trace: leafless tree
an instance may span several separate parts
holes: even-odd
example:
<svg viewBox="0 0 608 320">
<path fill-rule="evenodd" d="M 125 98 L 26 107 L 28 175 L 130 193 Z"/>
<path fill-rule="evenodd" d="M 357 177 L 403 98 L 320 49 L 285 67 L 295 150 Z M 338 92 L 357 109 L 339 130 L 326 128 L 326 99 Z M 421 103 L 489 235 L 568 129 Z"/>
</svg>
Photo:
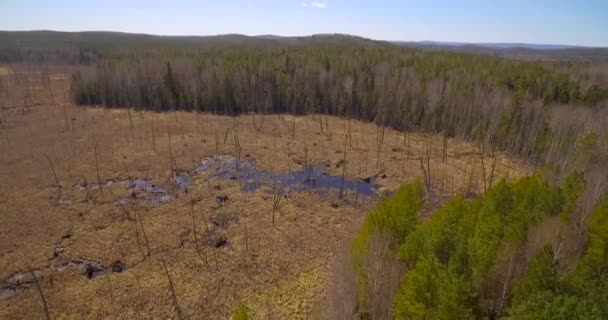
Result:
<svg viewBox="0 0 608 320">
<path fill-rule="evenodd" d="M 198 237 L 197 238 L 198 231 L 196 225 L 195 211 L 194 209 L 195 203 L 193 199 L 190 201 L 191 207 L 192 225 L 194 237 L 194 241 L 195 247 L 197 254 L 203 263 L 208 267 L 209 267 L 209 263 L 207 254 L 206 252 L 203 254 L 199 244 Z"/>
<path fill-rule="evenodd" d="M 423 175 L 424 182 L 427 192 L 431 192 L 432 188 L 431 171 L 430 163 L 431 151 L 430 145 L 428 145 L 426 151 L 426 155 L 421 152 L 419 152 L 419 157 L 418 157 Z M 425 159 L 426 161 L 426 167 L 425 164 Z"/>
<path fill-rule="evenodd" d="M 282 196 L 283 198 L 282 189 L 279 184 L 276 180 L 274 180 L 272 186 L 273 197 L 272 200 L 272 224 L 274 227 L 275 223 L 275 216 L 276 214 L 279 210 L 281 206 Z"/>
<path fill-rule="evenodd" d="M 184 318 L 183 317 L 182 311 L 179 305 L 172 278 L 170 274 L 166 264 L 164 260 L 161 260 L 162 265 L 169 283 L 169 288 L 171 293 L 172 299 L 173 304 L 176 311 L 177 318 L 180 320 Z"/>
<path fill-rule="evenodd" d="M 96 171 L 97 181 L 98 183 L 98 187 L 102 195 L 103 195 L 102 183 L 101 180 L 99 167 L 98 154 L 98 147 L 96 141 L 94 144 L 94 155 Z"/>
<path fill-rule="evenodd" d="M 45 158 L 46 158 L 52 173 L 54 179 L 55 185 L 56 189 L 57 187 L 58 192 L 56 201 L 59 201 L 61 197 L 62 193 L 62 187 L 59 180 L 56 172 L 55 167 L 52 161 L 48 155 L 49 154 L 45 153 Z"/>
<path fill-rule="evenodd" d="M 43 305 L 45 316 L 47 320 L 50 320 L 51 318 L 49 310 L 45 296 L 43 292 L 39 281 L 34 271 L 30 268 L 29 267 L 29 272 L 34 280 L 34 282 L 38 291 L 41 300 Z"/>
<path fill-rule="evenodd" d="M 344 189 L 345 185 L 345 178 L 347 163 L 346 165 L 347 153 L 347 149 L 348 135 L 345 135 L 344 148 L 343 152 L 342 167 L 342 175 L 341 184 L 340 188 L 339 199 L 343 198 Z"/>
</svg>

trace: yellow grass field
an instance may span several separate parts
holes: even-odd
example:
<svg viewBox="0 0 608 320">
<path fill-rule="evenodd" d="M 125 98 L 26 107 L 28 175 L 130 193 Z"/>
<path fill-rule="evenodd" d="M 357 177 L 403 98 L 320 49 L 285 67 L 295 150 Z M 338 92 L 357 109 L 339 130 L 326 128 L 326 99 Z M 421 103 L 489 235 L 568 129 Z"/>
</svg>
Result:
<svg viewBox="0 0 608 320">
<path fill-rule="evenodd" d="M 323 299 L 336 251 L 352 238 L 369 210 L 380 197 L 356 196 L 352 191 L 339 200 L 339 190 L 324 192 L 290 192 L 275 205 L 275 195 L 268 184 L 253 192 L 244 192 L 242 179 L 215 179 L 210 171 L 195 176 L 187 191 L 159 204 L 136 200 L 124 204 L 121 199 L 128 199 L 134 190 L 118 181 L 131 178 L 150 178 L 154 184 L 163 185 L 176 171 L 194 170 L 206 158 L 219 155 L 239 157 L 263 171 L 282 172 L 301 170 L 306 163 L 326 166 L 327 173 L 357 181 L 375 177 L 379 192 L 395 189 L 402 183 L 423 177 L 419 156 L 429 151 L 432 193 L 426 201 L 427 212 L 455 194 L 480 193 L 489 182 L 491 163 L 496 160 L 492 181 L 529 174 L 532 169 L 502 154 L 482 154 L 476 146 L 456 139 L 447 139 L 447 159 L 443 159 L 443 137 L 411 132 L 404 141 L 404 134 L 387 128 L 384 132 L 371 123 L 322 116 L 327 125 L 321 133 L 318 116 L 245 115 L 233 117 L 185 112 L 162 113 L 77 107 L 67 101 L 69 82 L 58 76 L 52 85 L 57 101 L 52 104 L 44 87 L 32 87 L 31 105 L 23 106 L 22 90 L 8 90 L 2 106 L 0 140 L 0 319 L 37 319 L 45 317 L 40 295 L 29 269 L 35 274 L 53 319 L 103 318 L 108 319 L 170 318 L 227 319 L 238 304 L 243 303 L 259 318 L 296 319 L 314 318 L 313 312 Z M 93 279 L 87 277 L 86 263 L 99 265 L 104 273 L 88 270 Z M 104 187 L 77 188 L 100 181 Z"/>
<path fill-rule="evenodd" d="M 0 66 L 0 76 L 5 76 L 9 75 L 11 71 L 9 67 L 4 66 Z"/>
</svg>

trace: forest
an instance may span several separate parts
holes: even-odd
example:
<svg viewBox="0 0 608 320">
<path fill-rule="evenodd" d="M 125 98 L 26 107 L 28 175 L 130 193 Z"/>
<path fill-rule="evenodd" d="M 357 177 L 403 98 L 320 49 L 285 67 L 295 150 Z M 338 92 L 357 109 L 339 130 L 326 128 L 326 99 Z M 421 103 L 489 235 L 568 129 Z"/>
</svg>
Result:
<svg viewBox="0 0 608 320">
<path fill-rule="evenodd" d="M 538 62 L 513 61 L 480 55 L 424 51 L 382 46 L 359 46 L 346 42 L 335 44 L 309 44 L 296 47 L 262 48 L 245 47 L 197 50 L 160 50 L 116 54 L 74 73 L 72 90 L 74 102 L 81 105 L 103 105 L 110 108 L 123 107 L 161 111 L 176 110 L 191 110 L 234 115 L 244 113 L 290 113 L 294 114 L 317 113 L 337 115 L 374 122 L 401 130 L 421 130 L 483 141 L 515 154 L 541 161 L 551 158 L 571 157 L 577 137 L 587 131 L 588 119 L 573 119 L 565 115 L 575 108 L 584 115 L 604 112 L 608 95 L 605 76 L 595 80 L 576 66 L 555 65 Z"/>
<path fill-rule="evenodd" d="M 608 315 L 607 300 L 608 200 L 605 196 L 593 209 L 586 226 L 590 236 L 584 250 L 573 247 L 571 212 L 586 182 L 579 173 L 575 173 L 567 179 L 564 187 L 556 187 L 546 182 L 542 174 L 509 183 L 502 181 L 493 186 L 481 199 L 454 198 L 438 210 L 429 221 L 423 222 L 417 216 L 424 198 L 422 185 L 419 181 L 404 186 L 390 199 L 384 201 L 368 216 L 353 245 L 355 267 L 359 275 L 359 289 L 358 302 L 372 319 L 388 318 L 391 313 L 395 319 L 478 319 L 482 318 L 529 319 L 603 319 Z M 543 244 L 529 238 L 537 235 L 539 227 L 552 219 L 559 221 L 555 242 Z M 388 267 L 377 267 L 375 260 L 379 259 L 370 251 L 384 248 L 385 259 L 401 265 L 404 275 Z M 387 281 L 402 279 L 394 294 L 393 301 L 383 301 L 390 293 L 391 288 Z M 581 250 L 579 259 L 573 259 L 573 252 Z"/>
</svg>

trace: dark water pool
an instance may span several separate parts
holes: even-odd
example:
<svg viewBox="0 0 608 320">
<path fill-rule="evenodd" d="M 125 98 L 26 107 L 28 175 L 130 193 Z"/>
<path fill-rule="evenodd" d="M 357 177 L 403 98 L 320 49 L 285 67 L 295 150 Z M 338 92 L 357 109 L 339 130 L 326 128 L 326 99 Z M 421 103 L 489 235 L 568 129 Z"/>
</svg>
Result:
<svg viewBox="0 0 608 320">
<path fill-rule="evenodd" d="M 375 182 L 375 178 L 360 179 L 354 180 L 344 179 L 340 176 L 329 174 L 326 170 L 327 164 L 321 164 L 306 166 L 296 170 L 277 172 L 257 170 L 254 161 L 239 161 L 235 157 L 224 155 L 219 155 L 203 159 L 198 167 L 190 171 L 183 171 L 175 172 L 172 177 L 162 184 L 154 184 L 148 179 L 135 178 L 116 181 L 106 181 L 102 185 L 107 186 L 118 183 L 126 186 L 133 191 L 130 196 L 117 200 L 125 206 L 135 200 L 142 199 L 153 205 L 158 205 L 173 199 L 180 194 L 187 193 L 198 176 L 206 173 L 210 179 L 240 181 L 245 192 L 254 192 L 265 186 L 272 188 L 279 188 L 281 193 L 288 193 L 310 191 L 322 193 L 332 190 L 343 190 L 348 193 L 357 193 L 364 196 L 374 196 L 378 194 L 378 187 Z M 98 189 L 99 185 L 95 183 L 87 184 L 80 182 L 73 186 L 78 190 L 91 190 Z"/>
<path fill-rule="evenodd" d="M 242 181 L 244 192 L 254 192 L 264 186 L 275 187 L 279 187 L 290 192 L 299 192 L 315 190 L 321 192 L 332 190 L 338 190 L 342 189 L 346 192 L 352 192 L 367 196 L 374 196 L 378 188 L 375 182 L 375 178 L 356 180 L 342 179 L 341 176 L 332 175 L 326 172 L 326 166 L 322 164 L 307 166 L 297 170 L 281 172 L 274 172 L 261 170 L 257 170 L 253 162 L 249 161 L 239 161 L 233 157 L 225 156 L 220 156 L 203 160 L 200 166 L 193 171 L 196 174 L 206 172 L 222 180 L 237 180 Z"/>
</svg>

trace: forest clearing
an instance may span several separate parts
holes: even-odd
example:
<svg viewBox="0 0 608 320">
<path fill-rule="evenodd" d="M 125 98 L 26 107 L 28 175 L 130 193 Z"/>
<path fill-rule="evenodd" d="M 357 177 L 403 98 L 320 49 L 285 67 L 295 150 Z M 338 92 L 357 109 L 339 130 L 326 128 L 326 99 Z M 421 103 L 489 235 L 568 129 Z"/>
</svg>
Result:
<svg viewBox="0 0 608 320">
<path fill-rule="evenodd" d="M 0 33 L 0 195 L 0 319 L 160 318 L 188 319 L 604 319 L 608 314 L 608 70 L 602 50 L 579 48 L 575 59 L 558 60 L 572 51 L 536 51 L 525 59 L 510 59 L 512 50 L 498 56 L 475 52 L 426 49 L 344 35 L 318 35 L 307 37 L 169 37 L 105 32 L 75 33 L 37 31 Z"/>
<path fill-rule="evenodd" d="M 531 173 L 531 168 L 498 152 L 485 154 L 486 182 L 483 178 L 482 153 L 476 145 L 431 134 L 403 133 L 359 121 L 330 116 L 248 115 L 233 117 L 187 112 L 162 113 L 77 107 L 65 100 L 68 81 L 52 80 L 54 103 L 43 86 L 31 86 L 30 107 L 20 106 L 20 89 L 12 89 L 2 114 L 8 125 L 2 129 L 2 218 L 0 267 L 2 318 L 35 318 L 39 316 L 37 285 L 43 292 L 50 311 L 57 317 L 73 318 L 86 313 L 95 317 L 129 318 L 138 315 L 166 318 L 179 311 L 171 296 L 175 294 L 182 314 L 225 318 L 244 300 L 256 315 L 290 319 L 310 317 L 325 292 L 334 257 L 361 225 L 367 211 L 387 191 L 395 191 L 401 182 L 425 178 L 418 157 L 423 153 L 430 176 L 429 212 L 456 193 L 479 194 L 490 179 L 515 178 Z M 146 192 L 123 180 L 149 178 L 149 185 L 162 186 L 182 172 L 194 171 L 206 158 L 213 162 L 239 158 L 261 170 L 286 174 L 310 166 L 322 165 L 326 174 L 338 177 L 334 186 L 301 191 L 283 182 L 280 191 L 271 179 L 251 193 L 242 188 L 246 179 L 215 178 L 212 170 L 193 176 L 191 183 L 162 202 L 132 196 L 136 192 Z M 339 180 L 373 183 L 374 195 L 358 194 L 356 188 L 340 192 Z M 173 284 L 171 289 L 163 266 L 167 267 Z M 325 128 L 321 134 L 318 118 L 322 118 Z M 28 271 L 36 273 L 38 285 Z"/>
</svg>

